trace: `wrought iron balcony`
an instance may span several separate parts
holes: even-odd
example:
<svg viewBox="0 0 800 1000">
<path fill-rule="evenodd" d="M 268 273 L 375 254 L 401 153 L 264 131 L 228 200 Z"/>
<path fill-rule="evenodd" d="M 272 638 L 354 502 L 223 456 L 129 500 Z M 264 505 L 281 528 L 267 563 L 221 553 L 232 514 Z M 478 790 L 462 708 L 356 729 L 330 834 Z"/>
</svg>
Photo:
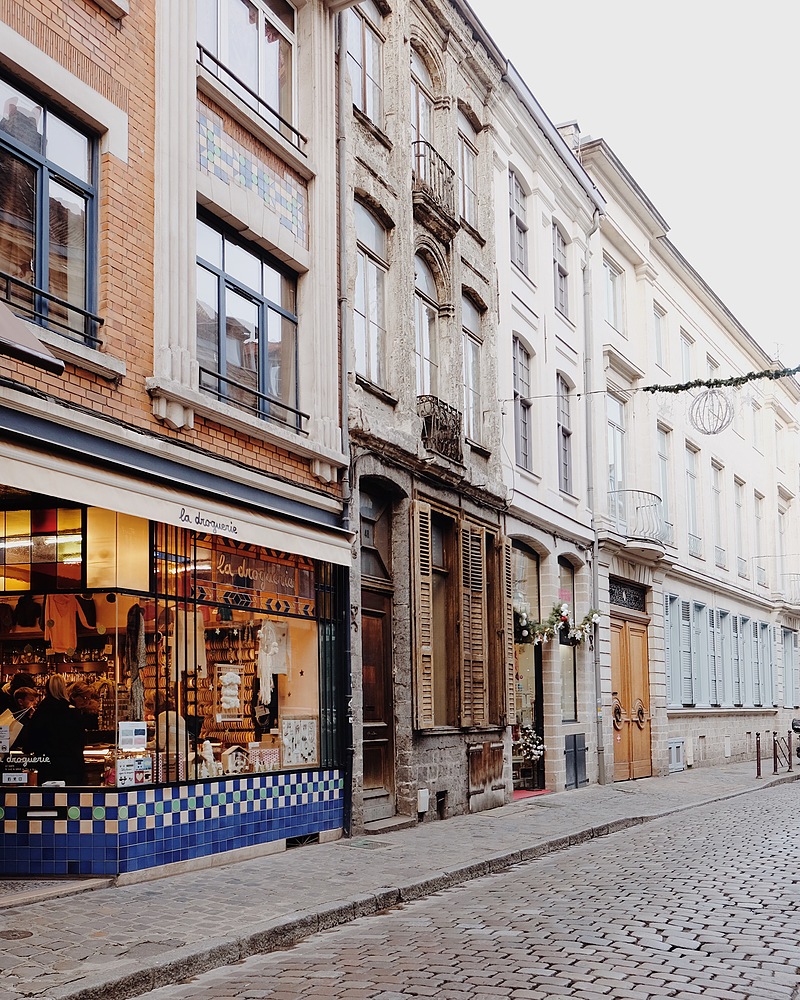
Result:
<svg viewBox="0 0 800 1000">
<path fill-rule="evenodd" d="M 660 497 L 652 493 L 635 490 L 609 491 L 608 498 L 609 514 L 616 530 L 630 541 L 653 543 L 661 546 L 672 543 L 672 525 L 664 520 L 664 507 Z"/>
<path fill-rule="evenodd" d="M 425 395 L 417 397 L 417 411 L 422 420 L 422 441 L 427 449 L 459 464 L 463 461 L 462 440 L 463 442 L 462 414 L 455 408 L 434 396 Z"/>
<path fill-rule="evenodd" d="M 436 235 L 446 241 L 450 241 L 460 227 L 456 211 L 455 172 L 427 140 L 419 140 L 412 143 L 412 193 L 415 216 Z"/>
</svg>

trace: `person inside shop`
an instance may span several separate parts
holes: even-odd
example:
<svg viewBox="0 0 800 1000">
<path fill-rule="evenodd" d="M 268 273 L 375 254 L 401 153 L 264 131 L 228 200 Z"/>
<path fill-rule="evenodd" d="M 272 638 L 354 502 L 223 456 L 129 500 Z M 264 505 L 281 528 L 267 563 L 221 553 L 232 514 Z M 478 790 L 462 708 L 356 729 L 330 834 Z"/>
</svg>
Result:
<svg viewBox="0 0 800 1000">
<path fill-rule="evenodd" d="M 7 710 L 15 713 L 17 710 L 17 704 L 15 698 L 15 694 L 18 689 L 23 688 L 35 689 L 36 685 L 34 679 L 30 673 L 22 672 L 17 672 L 9 681 L 0 688 L 0 713 Z"/>
<path fill-rule="evenodd" d="M 45 696 L 34 712 L 22 735 L 22 747 L 29 758 L 36 758 L 30 765 L 37 771 L 39 785 L 49 782 L 59 782 L 68 785 L 85 785 L 84 744 L 84 732 L 79 711 L 70 703 L 66 681 L 61 675 L 55 674 L 48 677 Z"/>
<path fill-rule="evenodd" d="M 39 693 L 34 687 L 18 687 L 14 695 L 16 706 L 13 712 L 15 719 L 24 726 L 29 722 L 39 700 Z"/>
<path fill-rule="evenodd" d="M 175 698 L 167 693 L 156 697 L 156 740 L 159 750 L 163 751 L 169 749 L 169 753 L 185 753 L 187 748 L 187 729 L 185 719 L 175 710 Z"/>
<path fill-rule="evenodd" d="M 78 710 L 83 728 L 85 732 L 96 732 L 99 727 L 99 720 L 100 702 L 96 692 L 92 685 L 78 680 L 69 688 L 69 699 L 72 705 Z"/>
</svg>

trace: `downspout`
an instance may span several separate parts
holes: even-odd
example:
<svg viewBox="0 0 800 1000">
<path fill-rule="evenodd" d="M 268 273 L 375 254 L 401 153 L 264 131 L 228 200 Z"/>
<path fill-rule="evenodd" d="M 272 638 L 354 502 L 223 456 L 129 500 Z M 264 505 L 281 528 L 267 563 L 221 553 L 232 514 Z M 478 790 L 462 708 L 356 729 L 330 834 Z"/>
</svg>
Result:
<svg viewBox="0 0 800 1000">
<path fill-rule="evenodd" d="M 348 375 L 350 309 L 348 296 L 349 278 L 349 265 L 346 221 L 349 208 L 347 177 L 347 148 L 344 110 L 347 98 L 347 33 L 348 17 L 345 10 L 337 15 L 338 37 L 337 90 L 337 156 L 339 265 L 338 292 L 340 335 L 340 413 L 342 453 L 347 457 L 342 476 L 342 527 L 347 530 L 350 526 L 351 483 L 350 466 Z M 343 575 L 344 600 L 342 605 L 343 655 L 344 666 L 343 697 L 344 740 L 345 746 L 344 769 L 343 835 L 350 837 L 352 830 L 353 778 L 355 749 L 354 740 L 352 698 L 350 597 L 350 573 Z"/>
<path fill-rule="evenodd" d="M 585 259 L 583 265 L 584 345 L 584 387 L 586 399 L 587 465 L 587 499 L 591 515 L 592 547 L 592 559 L 591 608 L 599 608 L 599 547 L 595 514 L 595 472 L 594 467 L 592 394 L 593 390 L 593 332 L 590 263 L 591 257 L 590 240 L 599 228 L 599 210 L 595 208 L 592 228 L 588 233 Z M 595 688 L 598 783 L 604 785 L 607 781 L 604 740 L 600 650 L 596 635 L 593 646 L 594 684 Z"/>
</svg>

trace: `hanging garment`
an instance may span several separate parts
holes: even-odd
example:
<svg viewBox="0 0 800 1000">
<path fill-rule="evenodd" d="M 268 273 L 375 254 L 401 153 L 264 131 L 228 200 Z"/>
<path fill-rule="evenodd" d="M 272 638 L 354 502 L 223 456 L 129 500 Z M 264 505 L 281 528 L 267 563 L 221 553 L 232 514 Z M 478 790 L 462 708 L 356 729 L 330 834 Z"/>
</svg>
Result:
<svg viewBox="0 0 800 1000">
<path fill-rule="evenodd" d="M 140 604 L 134 604 L 128 612 L 123 662 L 128 677 L 130 697 L 129 706 L 129 721 L 142 721 L 144 717 L 144 683 L 142 675 L 146 666 L 146 648 L 144 614 Z"/>
<path fill-rule="evenodd" d="M 257 660 L 257 674 L 259 682 L 259 700 L 262 705 L 269 705 L 272 699 L 273 677 L 279 674 L 287 675 L 289 671 L 289 640 L 287 623 L 265 620 L 257 636 L 258 647 Z"/>
<path fill-rule="evenodd" d="M 46 596 L 45 607 L 45 640 L 50 642 L 49 653 L 71 653 L 75 651 L 77 644 L 77 625 L 78 619 L 85 628 L 92 628 L 81 606 L 73 594 L 51 594 Z"/>
<path fill-rule="evenodd" d="M 203 678 L 207 676 L 206 644 L 205 637 L 205 621 L 202 613 L 198 608 L 189 611 L 178 610 L 175 616 L 175 624 L 174 635 L 168 639 L 172 653 L 171 662 L 171 678 L 174 683 L 185 673 L 193 674 L 195 670 L 198 677 Z"/>
<path fill-rule="evenodd" d="M 25 628 L 42 627 L 42 605 L 35 601 L 32 595 L 28 594 L 23 594 L 18 600 L 16 605 L 15 612 L 16 625 L 21 628 Z"/>
</svg>

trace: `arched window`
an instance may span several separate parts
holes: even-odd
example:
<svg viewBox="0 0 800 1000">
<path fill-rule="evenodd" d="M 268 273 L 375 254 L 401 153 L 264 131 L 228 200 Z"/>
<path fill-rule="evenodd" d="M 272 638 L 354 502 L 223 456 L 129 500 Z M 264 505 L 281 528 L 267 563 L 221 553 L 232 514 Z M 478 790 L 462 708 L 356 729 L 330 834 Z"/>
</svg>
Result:
<svg viewBox="0 0 800 1000">
<path fill-rule="evenodd" d="M 439 304 L 435 281 L 431 270 L 419 254 L 415 258 L 415 343 L 417 395 L 436 395 L 438 391 L 438 333 L 437 329 Z"/>
<path fill-rule="evenodd" d="M 412 144 L 413 166 L 415 177 L 427 181 L 428 166 L 429 162 L 428 147 L 433 138 L 433 82 L 427 67 L 419 54 L 412 48 L 411 53 L 411 102 L 410 117 L 412 133 Z"/>
<path fill-rule="evenodd" d="M 354 206 L 357 243 L 357 273 L 354 306 L 354 329 L 356 364 L 356 371 L 377 385 L 384 386 L 386 382 L 385 361 L 386 345 L 385 292 L 385 278 L 388 267 L 386 261 L 386 231 L 377 218 L 357 201 Z"/>
<path fill-rule="evenodd" d="M 477 443 L 481 443 L 482 435 L 483 411 L 481 388 L 481 352 L 482 346 L 480 313 L 471 299 L 464 295 L 462 299 L 463 370 L 464 386 L 464 426 L 466 438 Z"/>
</svg>

